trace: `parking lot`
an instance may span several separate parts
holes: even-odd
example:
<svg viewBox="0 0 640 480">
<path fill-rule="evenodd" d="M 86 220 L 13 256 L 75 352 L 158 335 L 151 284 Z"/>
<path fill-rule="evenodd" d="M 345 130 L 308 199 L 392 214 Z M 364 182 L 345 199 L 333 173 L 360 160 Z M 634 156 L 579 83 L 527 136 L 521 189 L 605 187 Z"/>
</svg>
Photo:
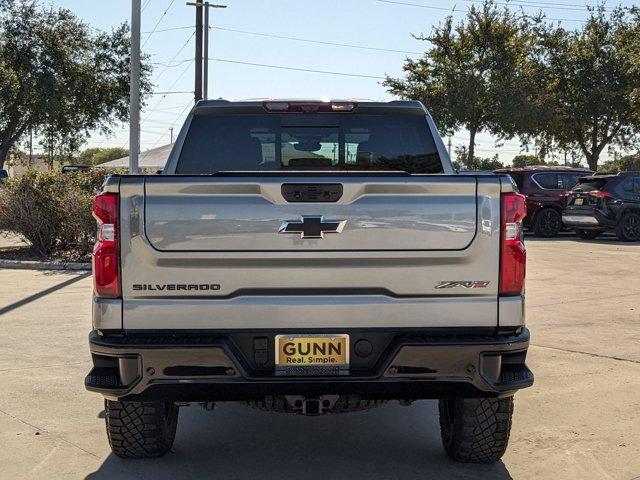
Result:
<svg viewBox="0 0 640 480">
<path fill-rule="evenodd" d="M 424 400 L 405 407 L 392 403 L 371 411 L 342 416 L 306 417 L 257 412 L 238 405 L 220 404 L 212 413 L 195 406 L 182 409 L 174 451 L 160 460 L 124 461 L 110 454 L 105 432 L 101 397 L 84 391 L 83 379 L 90 366 L 86 336 L 90 328 L 91 277 L 84 273 L 55 273 L 20 270 L 0 270 L 0 376 L 0 478 L 15 479 L 130 479 L 226 478 L 383 479 L 631 479 L 640 475 L 640 244 L 622 244 L 609 236 L 596 241 L 581 241 L 569 236 L 554 240 L 528 239 L 527 321 L 533 336 L 528 362 L 537 377 L 533 388 L 518 393 L 510 446 L 503 462 L 491 466 L 458 464 L 448 460 L 440 446 L 436 402 Z"/>
</svg>

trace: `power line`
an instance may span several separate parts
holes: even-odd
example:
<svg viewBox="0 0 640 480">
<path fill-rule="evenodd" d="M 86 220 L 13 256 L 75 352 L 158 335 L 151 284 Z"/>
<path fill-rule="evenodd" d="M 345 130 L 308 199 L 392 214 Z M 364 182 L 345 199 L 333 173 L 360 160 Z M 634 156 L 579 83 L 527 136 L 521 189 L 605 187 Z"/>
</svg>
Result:
<svg viewBox="0 0 640 480">
<path fill-rule="evenodd" d="M 525 7 L 530 8 L 534 8 L 542 10 L 543 8 L 566 11 L 572 11 L 587 12 L 586 5 L 582 8 L 562 7 L 561 4 L 550 5 L 546 4 L 542 4 L 538 2 L 532 3 L 525 2 L 523 4 L 521 0 L 515 0 L 506 2 L 497 1 L 493 2 L 498 5 L 513 6 Z M 482 3 L 482 1 L 476 0 L 463 0 L 469 3 Z M 582 20 L 573 19 L 554 19 L 557 20 L 564 20 L 571 21 L 582 22 Z"/>
<path fill-rule="evenodd" d="M 149 150 L 153 150 L 160 142 L 171 130 L 175 125 L 182 117 L 187 110 L 187 109 L 191 107 L 192 103 L 193 102 L 189 101 L 171 125 L 157 140 Z M 141 153 L 141 158 L 143 158 L 146 152 Z"/>
<path fill-rule="evenodd" d="M 224 27 L 214 26 L 211 29 L 235 33 L 280 39 L 310 43 L 333 46 L 367 50 L 394 53 L 415 54 L 417 55 L 423 53 L 421 52 L 409 51 L 405 50 L 366 46 L 362 45 L 342 43 L 311 39 L 259 32 L 247 31 Z M 155 33 L 192 29 L 194 26 L 185 26 L 183 27 L 173 27 L 164 29 L 156 30 Z M 149 34 L 152 32 L 143 32 L 143 34 Z"/>
<path fill-rule="evenodd" d="M 455 8 L 451 9 L 443 7 L 437 7 L 428 5 L 405 2 L 398 1 L 392 0 L 373 0 L 380 3 L 396 5 L 417 7 L 427 9 L 431 9 L 444 11 L 455 12 Z M 584 20 L 561 18 L 557 18 L 547 17 L 546 16 L 547 20 L 556 21 L 566 21 L 584 23 L 586 22 Z M 465 0 L 475 3 L 482 3 L 478 0 Z M 511 5 L 511 3 L 499 3 L 506 5 Z M 468 9 L 460 11 L 468 12 Z"/>
<path fill-rule="evenodd" d="M 195 35 L 195 31 L 191 33 L 191 34 L 187 39 L 186 41 L 174 56 L 168 63 L 171 64 L 182 52 L 187 46 Z M 168 70 L 169 66 L 165 66 L 165 68 L 155 77 L 154 82 L 157 82 L 162 75 Z"/>
<path fill-rule="evenodd" d="M 163 92 L 153 92 L 149 94 L 152 95 L 161 95 L 180 94 L 184 94 L 188 93 L 192 94 L 194 92 L 192 91 L 165 91 Z"/>
<path fill-rule="evenodd" d="M 369 75 L 350 73 L 338 72 L 322 70 L 294 67 L 276 65 L 257 63 L 215 58 L 211 58 L 208 60 L 219 62 L 252 66 L 288 70 L 304 72 L 324 74 L 351 77 L 366 78 L 383 80 L 386 78 L 384 77 Z"/>
<path fill-rule="evenodd" d="M 423 52 L 418 52 L 394 49 L 375 47 L 360 45 L 341 43 L 310 39 L 273 34 L 233 29 L 224 27 L 214 26 L 212 29 L 236 33 L 259 36 L 280 39 L 325 45 L 344 47 L 376 51 L 409 54 L 420 54 Z"/>
<path fill-rule="evenodd" d="M 530 4 L 535 4 L 548 5 L 568 7 L 580 7 L 584 9 L 586 7 L 597 7 L 597 5 L 581 4 L 557 3 L 559 2 L 548 2 L 540 0 L 514 0 L 519 3 Z M 610 10 L 609 8 L 605 10 Z"/>
<path fill-rule="evenodd" d="M 159 107 L 169 94 L 180 93 L 194 93 L 192 92 L 174 92 L 173 89 L 178 82 L 186 73 L 195 60 L 194 58 L 188 61 L 179 63 L 188 63 L 186 68 L 184 70 L 176 79 L 166 92 L 154 92 L 154 94 L 163 96 L 158 101 L 153 109 L 146 113 L 145 117 L 141 120 L 141 125 L 145 123 L 149 118 Z M 166 66 L 155 78 L 156 83 L 162 75 L 170 68 L 171 64 L 182 52 L 187 46 L 195 35 L 195 30 L 189 36 L 185 42 Z M 173 4 L 173 0 L 169 6 L 169 7 Z"/>
<path fill-rule="evenodd" d="M 171 86 L 169 87 L 168 91 L 163 94 L 163 95 L 156 104 L 155 107 L 146 114 L 144 119 L 141 121 L 141 125 L 145 123 L 149 118 L 152 113 L 157 109 L 167 96 L 169 94 L 170 94 L 175 86 L 186 73 L 189 70 L 195 59 L 192 59 L 187 65 L 187 66 L 179 76 L 175 80 Z M 182 93 L 193 93 L 191 92 L 179 92 Z"/>
<path fill-rule="evenodd" d="M 171 0 L 170 4 L 168 6 L 156 23 L 153 29 L 148 35 L 149 35 L 143 44 L 142 47 L 143 48 L 145 47 L 151 36 L 156 30 L 162 21 L 165 17 L 172 6 L 175 2 L 175 0 Z"/>
<path fill-rule="evenodd" d="M 184 107 L 181 105 L 178 106 L 170 107 L 155 109 L 156 113 L 161 113 L 169 115 L 173 115 L 171 114 L 176 110 L 181 109 Z M 190 92 L 188 93 L 192 93 L 194 92 Z"/>
<path fill-rule="evenodd" d="M 152 62 L 148 63 L 151 65 L 158 66 L 164 66 L 168 68 L 171 68 L 179 66 L 192 60 L 190 59 L 183 59 L 185 60 L 181 60 L 173 62 Z"/>
<path fill-rule="evenodd" d="M 453 12 L 455 11 L 455 7 L 453 8 L 438 7 L 419 4 L 410 3 L 391 0 L 373 0 L 380 3 L 394 4 L 397 5 L 417 7 L 429 9 Z"/>
<path fill-rule="evenodd" d="M 163 29 L 158 29 L 154 31 L 150 31 L 142 32 L 143 35 L 150 35 L 153 33 L 159 33 L 173 31 L 192 29 L 195 27 L 191 26 L 183 26 L 181 27 L 170 27 Z"/>
</svg>

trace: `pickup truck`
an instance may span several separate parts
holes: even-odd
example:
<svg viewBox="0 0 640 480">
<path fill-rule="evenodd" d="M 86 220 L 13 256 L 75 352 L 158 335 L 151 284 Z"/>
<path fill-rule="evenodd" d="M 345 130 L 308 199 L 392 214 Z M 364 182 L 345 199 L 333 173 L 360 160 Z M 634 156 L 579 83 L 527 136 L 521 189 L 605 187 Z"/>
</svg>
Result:
<svg viewBox="0 0 640 480">
<path fill-rule="evenodd" d="M 522 235 L 525 201 L 508 175 L 457 175 L 428 110 L 418 101 L 365 102 L 272 100 L 247 102 L 201 101 L 191 111 L 161 174 L 110 176 L 93 204 L 99 230 L 93 255 L 94 285 L 92 331 L 88 339 L 94 366 L 84 381 L 87 389 L 104 395 L 108 438 L 114 454 L 124 458 L 160 457 L 173 447 L 179 409 L 193 403 L 209 407 L 216 402 L 235 401 L 263 410 L 313 415 L 342 413 L 373 408 L 395 399 L 406 405 L 419 399 L 438 399 L 441 434 L 445 452 L 456 461 L 496 462 L 506 450 L 511 424 L 514 392 L 534 383 L 525 361 L 530 337 L 524 319 L 525 248 Z"/>
</svg>

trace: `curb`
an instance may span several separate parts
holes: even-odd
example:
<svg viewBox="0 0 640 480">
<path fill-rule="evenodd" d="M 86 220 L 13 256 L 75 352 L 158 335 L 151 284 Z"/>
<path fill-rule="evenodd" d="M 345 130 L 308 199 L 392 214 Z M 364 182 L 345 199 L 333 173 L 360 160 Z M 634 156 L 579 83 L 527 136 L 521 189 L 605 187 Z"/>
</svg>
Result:
<svg viewBox="0 0 640 480">
<path fill-rule="evenodd" d="M 0 269 L 42 270 L 69 271 L 91 271 L 92 268 L 90 263 L 70 262 L 52 262 L 40 261 L 6 260 L 0 259 Z"/>
</svg>

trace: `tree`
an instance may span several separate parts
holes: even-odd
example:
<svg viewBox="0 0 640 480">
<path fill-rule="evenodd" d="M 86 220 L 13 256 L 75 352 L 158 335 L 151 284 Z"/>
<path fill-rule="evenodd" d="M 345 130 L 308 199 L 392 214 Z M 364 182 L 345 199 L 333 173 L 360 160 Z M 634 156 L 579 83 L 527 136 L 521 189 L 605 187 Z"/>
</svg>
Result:
<svg viewBox="0 0 640 480">
<path fill-rule="evenodd" d="M 108 134 L 117 121 L 127 121 L 129 112 L 129 52 L 130 42 L 127 25 L 122 25 L 109 33 L 95 32 L 67 9 L 42 8 L 36 0 L 0 0 L 0 169 L 4 164 L 9 151 L 27 132 L 32 131 L 40 138 L 48 151 L 69 154 L 77 150 L 92 129 Z M 144 63 L 142 71 L 142 96 L 150 91 L 150 67 Z"/>
<path fill-rule="evenodd" d="M 431 48 L 418 60 L 406 59 L 403 69 L 406 77 L 400 79 L 387 77 L 384 84 L 390 92 L 404 98 L 418 99 L 427 105 L 441 130 L 447 134 L 463 127 L 469 131 L 470 138 L 467 153 L 467 163 L 474 158 L 475 137 L 479 132 L 486 131 L 501 138 L 510 138 L 524 131 L 529 132 L 535 130 L 539 98 L 534 94 L 534 63 L 529 60 L 529 54 L 537 41 L 530 20 L 505 8 L 500 10 L 493 1 L 487 0 L 481 7 L 471 6 L 465 20 L 455 26 L 450 16 L 428 36 L 414 37 L 431 44 Z"/>
<path fill-rule="evenodd" d="M 604 173 L 616 173 L 626 171 L 640 171 L 640 154 L 635 154 L 633 155 L 628 155 L 612 160 L 603 163 L 598 170 L 599 172 Z"/>
<path fill-rule="evenodd" d="M 525 154 L 519 154 L 514 157 L 512 161 L 512 166 L 515 168 L 521 168 L 529 166 L 545 165 L 545 161 L 539 158 L 535 155 Z"/>
<path fill-rule="evenodd" d="M 462 145 L 456 147 L 454 152 L 456 159 L 453 163 L 455 170 L 479 170 L 492 171 L 497 169 L 504 168 L 504 165 L 500 162 L 498 154 L 496 154 L 490 158 L 475 157 L 471 160 L 469 160 L 466 146 Z"/>
<path fill-rule="evenodd" d="M 129 155 L 129 151 L 130 150 L 118 147 L 113 148 L 90 148 L 86 149 L 79 154 L 76 159 L 75 162 L 80 165 L 84 165 L 93 166 L 98 165 L 117 159 L 125 157 Z"/>
<path fill-rule="evenodd" d="M 600 154 L 609 145 L 615 144 L 627 147 L 637 143 L 640 123 L 640 13 L 635 9 L 615 8 L 608 17 L 603 5 L 591 11 L 590 19 L 580 28 L 569 31 L 562 28 L 549 27 L 541 29 L 538 65 L 539 75 L 545 95 L 553 109 L 551 120 L 545 125 L 543 138 L 549 141 L 555 141 L 560 148 L 579 148 L 586 158 L 590 169 L 597 170 Z"/>
</svg>

